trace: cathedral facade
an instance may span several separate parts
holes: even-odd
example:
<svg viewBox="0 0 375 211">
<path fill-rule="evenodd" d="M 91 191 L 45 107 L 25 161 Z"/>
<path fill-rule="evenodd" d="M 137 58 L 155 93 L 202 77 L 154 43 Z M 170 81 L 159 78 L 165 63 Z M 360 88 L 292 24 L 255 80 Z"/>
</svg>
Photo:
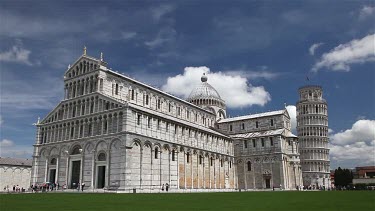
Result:
<svg viewBox="0 0 375 211">
<path fill-rule="evenodd" d="M 294 189 L 302 184 L 302 180 L 297 137 L 291 133 L 289 115 L 286 109 L 277 111 L 233 118 L 227 118 L 225 102 L 214 88 L 208 82 L 208 77 L 203 75 L 200 83 L 191 93 L 188 99 L 184 100 L 111 70 L 101 56 L 100 60 L 89 56 L 85 53 L 64 73 L 64 98 L 42 121 L 38 120 L 36 141 L 34 147 L 31 183 L 36 184 L 51 182 L 71 188 L 76 188 L 78 184 L 85 183 L 85 188 L 94 190 L 103 189 L 127 192 L 135 189 L 141 192 L 159 192 L 162 186 L 168 185 L 171 191 L 195 190 L 199 191 L 245 189 L 266 189 L 271 188 Z"/>
</svg>

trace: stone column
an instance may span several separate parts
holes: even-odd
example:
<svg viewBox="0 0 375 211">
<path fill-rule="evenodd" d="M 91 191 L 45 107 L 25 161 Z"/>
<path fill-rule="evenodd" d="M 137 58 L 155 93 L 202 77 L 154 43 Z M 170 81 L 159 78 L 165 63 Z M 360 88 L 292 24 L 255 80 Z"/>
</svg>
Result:
<svg viewBox="0 0 375 211">
<path fill-rule="evenodd" d="M 193 154 L 195 153 L 193 152 L 192 151 L 191 162 L 190 166 L 191 172 L 190 170 L 191 176 L 191 189 L 195 188 L 194 187 L 194 170 L 193 172 L 194 167 L 194 165 L 193 167 L 194 161 L 193 156 L 197 156 Z"/>
<path fill-rule="evenodd" d="M 66 186 L 67 188 L 70 187 L 70 184 L 68 184 L 69 182 L 69 171 L 70 165 L 70 161 L 69 157 L 70 158 L 68 153 L 67 153 L 66 168 L 66 176 L 65 174 L 66 178 Z"/>
<path fill-rule="evenodd" d="M 178 156 L 179 152 L 179 149 L 176 149 L 175 151 L 175 155 L 174 155 L 176 159 L 177 157 L 177 189 L 180 189 L 179 182 L 180 178 L 179 173 L 179 154 Z"/>
<path fill-rule="evenodd" d="M 91 176 L 91 189 L 94 190 L 95 188 L 95 173 L 96 175 L 95 167 L 96 163 L 95 165 L 95 156 L 96 158 L 95 150 L 92 150 L 92 162 L 91 171 L 92 175 Z"/>
<path fill-rule="evenodd" d="M 184 189 L 186 189 L 186 157 L 187 155 L 184 150 Z"/>
<path fill-rule="evenodd" d="M 56 172 L 55 183 L 57 184 L 59 180 L 59 169 L 60 163 L 59 165 L 60 161 L 60 158 L 59 155 L 56 159 L 57 163 L 56 161 Z"/>
<path fill-rule="evenodd" d="M 49 156 L 46 156 L 45 167 L 45 177 L 44 182 L 47 182 L 48 178 L 48 166 Z"/>
<path fill-rule="evenodd" d="M 140 189 L 142 189 L 142 176 L 143 170 L 142 172 L 143 164 L 142 166 L 143 162 L 143 148 L 144 147 L 140 146 Z"/>
<path fill-rule="evenodd" d="M 80 177 L 79 182 L 80 180 L 80 185 L 82 184 L 83 180 L 83 176 L 84 170 L 83 172 L 84 164 L 84 152 L 82 148 L 81 151 L 82 149 L 81 153 L 81 157 L 80 168 Z"/>
<path fill-rule="evenodd" d="M 106 168 L 106 187 L 109 188 L 110 186 L 110 166 L 111 154 L 111 150 L 108 150 L 107 153 L 108 154 L 106 162 L 107 167 Z"/>
</svg>

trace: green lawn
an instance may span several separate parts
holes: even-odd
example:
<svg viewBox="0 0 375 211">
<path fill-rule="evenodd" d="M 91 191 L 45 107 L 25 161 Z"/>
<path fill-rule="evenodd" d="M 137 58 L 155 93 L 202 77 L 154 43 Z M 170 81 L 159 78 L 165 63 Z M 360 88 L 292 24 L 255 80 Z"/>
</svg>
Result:
<svg viewBox="0 0 375 211">
<path fill-rule="evenodd" d="M 296 210 L 303 211 L 312 210 L 316 211 L 321 210 L 349 210 L 353 211 L 368 210 L 375 210 L 375 191 L 341 191 L 319 192 L 295 192 L 282 191 L 280 192 L 253 192 L 231 193 L 218 193 L 162 194 L 96 194 L 74 193 L 49 193 L 27 194 L 0 194 L 0 211 L 6 211 L 33 210 L 38 211 L 47 210 L 51 211 L 62 210 L 99 210 L 103 211 L 116 210 L 188 210 L 252 210 L 256 211 L 263 210 Z"/>
</svg>

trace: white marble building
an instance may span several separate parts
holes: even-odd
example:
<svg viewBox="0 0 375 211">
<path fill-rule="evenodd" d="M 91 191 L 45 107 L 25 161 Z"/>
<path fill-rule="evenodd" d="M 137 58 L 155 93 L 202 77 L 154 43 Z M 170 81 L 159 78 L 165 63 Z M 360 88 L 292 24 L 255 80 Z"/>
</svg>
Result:
<svg viewBox="0 0 375 211">
<path fill-rule="evenodd" d="M 0 191 L 13 191 L 13 186 L 18 186 L 20 189 L 23 188 L 26 190 L 28 189 L 30 185 L 31 171 L 32 161 L 31 159 L 15 158 L 8 158 L 0 157 Z"/>
<path fill-rule="evenodd" d="M 88 189 L 105 189 L 121 191 L 130 191 L 134 189 L 145 192 L 159 192 L 162 185 L 168 183 L 171 191 L 195 190 L 199 191 L 224 190 L 240 188 L 255 189 L 271 188 L 276 185 L 288 189 L 294 189 L 301 179 L 299 167 L 298 139 L 290 133 L 289 115 L 286 110 L 278 111 L 276 115 L 261 114 L 264 120 L 272 116 L 276 126 L 261 126 L 262 131 L 281 130 L 273 134 L 268 134 L 266 138 L 274 137 L 275 145 L 270 152 L 265 152 L 265 148 L 260 148 L 256 152 L 240 150 L 239 144 L 248 138 L 240 136 L 261 131 L 250 127 L 254 122 L 253 117 L 246 117 L 244 121 L 248 129 L 235 133 L 227 128 L 229 123 L 238 121 L 226 118 L 226 108 L 225 103 L 215 89 L 208 84 L 206 75 L 201 77 L 202 83 L 194 90 L 186 101 L 109 69 L 102 57 L 98 59 L 88 56 L 85 49 L 84 54 L 64 73 L 65 97 L 44 119 L 37 124 L 37 134 L 34 149 L 32 177 L 31 183 L 57 182 L 61 185 L 66 184 L 70 188 L 79 183 L 85 183 Z M 249 184 L 244 186 L 243 162 L 254 160 L 254 174 L 245 180 Z M 250 185 L 252 178 L 255 177 L 256 185 Z M 262 139 L 263 135 L 257 135 L 258 141 Z"/>
<path fill-rule="evenodd" d="M 300 143 L 300 147 L 301 163 L 303 175 L 303 184 L 306 186 L 311 186 L 314 188 L 326 187 L 327 188 L 331 186 L 330 175 L 330 163 L 328 141 L 328 111 L 326 99 L 323 99 L 323 92 L 322 87 L 310 85 L 299 88 L 299 95 L 300 99 L 297 103 L 297 130 Z"/>
<path fill-rule="evenodd" d="M 234 152 L 237 163 L 237 172 L 238 188 L 245 189 L 256 189 L 271 188 L 294 189 L 298 186 L 302 186 L 302 176 L 298 148 L 299 146 L 297 137 L 291 133 L 291 128 L 290 117 L 286 109 L 274 111 L 263 113 L 224 119 L 218 122 L 217 128 L 224 133 L 229 135 L 234 141 Z"/>
</svg>

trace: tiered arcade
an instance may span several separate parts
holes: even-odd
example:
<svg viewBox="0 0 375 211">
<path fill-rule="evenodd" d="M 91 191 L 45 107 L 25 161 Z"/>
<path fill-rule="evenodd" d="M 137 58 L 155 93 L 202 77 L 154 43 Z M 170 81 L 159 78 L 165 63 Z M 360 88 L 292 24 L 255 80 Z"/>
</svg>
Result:
<svg viewBox="0 0 375 211">
<path fill-rule="evenodd" d="M 330 187 L 330 163 L 328 143 L 328 121 L 327 102 L 323 98 L 323 89 L 319 86 L 304 86 L 299 89 L 299 100 L 297 103 L 297 130 L 300 143 L 300 149 L 301 161 L 303 176 L 303 184 L 306 186 L 310 186 L 314 188 Z"/>
</svg>

